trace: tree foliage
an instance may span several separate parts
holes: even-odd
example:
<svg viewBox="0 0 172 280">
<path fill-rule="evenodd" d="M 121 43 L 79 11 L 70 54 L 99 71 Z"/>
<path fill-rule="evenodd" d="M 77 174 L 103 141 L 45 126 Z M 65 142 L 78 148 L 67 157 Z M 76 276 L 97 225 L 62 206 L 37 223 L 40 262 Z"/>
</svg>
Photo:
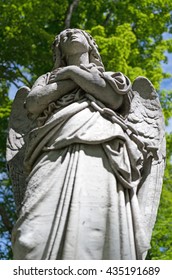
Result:
<svg viewBox="0 0 172 280">
<path fill-rule="evenodd" d="M 167 124 L 172 115 L 172 92 L 159 91 L 161 80 L 170 76 L 168 73 L 163 73 L 161 62 L 167 63 L 166 51 L 172 53 L 172 40 L 164 40 L 163 37 L 164 32 L 171 32 L 172 17 L 171 13 L 172 7 L 172 0 L 95 0 L 94 1 L 82 0 L 1 0 L 0 5 L 0 83 L 0 181 L 1 185 L 0 190 L 0 232 L 2 241 L 7 243 L 0 245 L 0 258 L 11 258 L 9 251 L 10 241 L 9 241 L 12 225 L 15 218 L 13 201 L 11 188 L 7 173 L 5 162 L 5 146 L 8 122 L 8 117 L 10 112 L 11 102 L 8 95 L 10 85 L 12 84 L 18 87 L 22 84 L 31 86 L 36 78 L 40 75 L 50 70 L 53 66 L 51 50 L 51 45 L 56 34 L 68 27 L 74 27 L 84 29 L 90 32 L 92 36 L 96 39 L 106 70 L 120 71 L 127 75 L 133 81 L 137 76 L 142 75 L 148 77 L 152 82 L 159 93 Z M 149 258 L 154 259 L 158 258 L 163 259 L 170 259 L 172 256 L 171 248 L 172 238 L 172 233 L 170 236 L 172 218 L 170 214 L 172 211 L 171 207 L 172 203 L 172 182 L 171 173 L 172 138 L 170 133 L 167 137 L 167 165 L 165 174 L 164 185 L 159 213 L 152 240 L 152 249 L 149 254 Z"/>
</svg>

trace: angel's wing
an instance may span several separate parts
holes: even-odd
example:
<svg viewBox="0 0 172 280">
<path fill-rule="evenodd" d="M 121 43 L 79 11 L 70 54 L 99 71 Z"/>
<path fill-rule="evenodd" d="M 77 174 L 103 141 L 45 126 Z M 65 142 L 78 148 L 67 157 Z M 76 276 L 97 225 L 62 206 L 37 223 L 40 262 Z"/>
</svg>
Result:
<svg viewBox="0 0 172 280">
<path fill-rule="evenodd" d="M 17 92 L 14 101 L 13 100 L 12 108 L 9 120 L 9 128 L 7 140 L 7 145 L 6 154 L 7 164 L 12 182 L 14 193 L 14 197 L 17 209 L 19 211 L 23 198 L 25 190 L 25 178 L 26 176 L 24 172 L 23 165 L 24 156 L 27 137 L 29 131 L 31 126 L 31 122 L 27 116 L 27 112 L 24 106 L 25 101 L 28 94 L 30 90 L 28 87 L 21 87 Z"/>
<path fill-rule="evenodd" d="M 128 117 L 126 121 L 127 125 L 133 129 L 137 133 L 136 137 L 139 141 L 143 143 L 145 153 L 144 160 L 142 175 L 142 179 L 137 193 L 139 203 L 144 222 L 144 226 L 147 232 L 148 238 L 151 238 L 152 230 L 154 226 L 155 222 L 160 199 L 163 177 L 165 165 L 166 147 L 165 140 L 165 127 L 164 120 L 161 107 L 158 96 L 153 86 L 149 80 L 143 77 L 138 77 L 134 82 L 132 87 L 133 93 L 133 97 L 130 110 Z"/>
</svg>

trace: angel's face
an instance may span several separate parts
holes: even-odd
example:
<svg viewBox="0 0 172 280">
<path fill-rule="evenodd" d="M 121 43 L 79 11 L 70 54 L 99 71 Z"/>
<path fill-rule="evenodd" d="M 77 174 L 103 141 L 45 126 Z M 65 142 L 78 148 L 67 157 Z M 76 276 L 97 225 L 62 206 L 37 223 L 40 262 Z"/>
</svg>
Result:
<svg viewBox="0 0 172 280">
<path fill-rule="evenodd" d="M 86 38 L 82 32 L 80 30 L 76 29 L 67 29 L 60 34 L 60 45 L 62 52 L 65 56 L 72 55 L 79 53 L 83 53 L 88 52 L 90 47 L 88 42 Z"/>
</svg>

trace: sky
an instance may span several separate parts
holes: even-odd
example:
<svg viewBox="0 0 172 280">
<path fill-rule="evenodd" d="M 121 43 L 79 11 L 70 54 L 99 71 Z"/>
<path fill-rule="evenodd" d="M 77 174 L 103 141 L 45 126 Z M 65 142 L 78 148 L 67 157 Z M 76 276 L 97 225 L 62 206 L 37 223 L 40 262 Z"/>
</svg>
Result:
<svg viewBox="0 0 172 280">
<path fill-rule="evenodd" d="M 164 72 L 168 72 L 168 73 L 172 74 L 172 54 L 167 54 L 168 59 L 168 63 L 166 64 L 162 63 L 162 66 L 164 70 Z M 164 79 L 161 84 L 160 89 L 172 90 L 172 78 L 168 78 L 170 79 Z M 168 133 L 172 132 L 172 117 L 169 121 L 169 125 L 166 128 L 166 130 Z M 172 39 L 172 36 L 170 36 L 171 37 Z"/>
<path fill-rule="evenodd" d="M 162 63 L 162 65 L 164 72 L 167 72 L 172 74 L 172 54 L 167 53 L 168 60 L 168 64 Z M 172 78 L 168 78 L 170 79 L 165 79 L 162 81 L 160 89 L 172 90 Z M 166 128 L 167 133 L 172 132 L 172 119 L 170 119 L 169 124 Z M 172 34 L 166 33 L 164 33 L 163 36 L 164 39 L 169 39 L 171 38 L 172 40 Z"/>
</svg>

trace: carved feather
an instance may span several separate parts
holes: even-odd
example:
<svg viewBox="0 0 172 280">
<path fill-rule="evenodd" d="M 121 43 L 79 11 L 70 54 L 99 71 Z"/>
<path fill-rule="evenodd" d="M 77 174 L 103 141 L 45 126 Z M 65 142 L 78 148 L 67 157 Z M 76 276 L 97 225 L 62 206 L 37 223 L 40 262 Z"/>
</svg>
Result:
<svg viewBox="0 0 172 280">
<path fill-rule="evenodd" d="M 163 177 L 165 165 L 166 145 L 165 140 L 165 128 L 164 119 L 161 107 L 158 96 L 153 86 L 149 80 L 143 77 L 138 77 L 134 82 L 132 87 L 133 93 L 133 97 L 129 114 L 126 120 L 126 124 L 135 129 L 137 133 L 137 137 L 144 145 L 145 149 L 147 152 L 147 157 L 143 166 L 142 179 L 137 193 L 140 207 L 142 214 L 144 218 L 144 224 L 148 237 L 151 238 L 152 230 L 154 226 L 155 222 L 160 199 Z"/>
</svg>

